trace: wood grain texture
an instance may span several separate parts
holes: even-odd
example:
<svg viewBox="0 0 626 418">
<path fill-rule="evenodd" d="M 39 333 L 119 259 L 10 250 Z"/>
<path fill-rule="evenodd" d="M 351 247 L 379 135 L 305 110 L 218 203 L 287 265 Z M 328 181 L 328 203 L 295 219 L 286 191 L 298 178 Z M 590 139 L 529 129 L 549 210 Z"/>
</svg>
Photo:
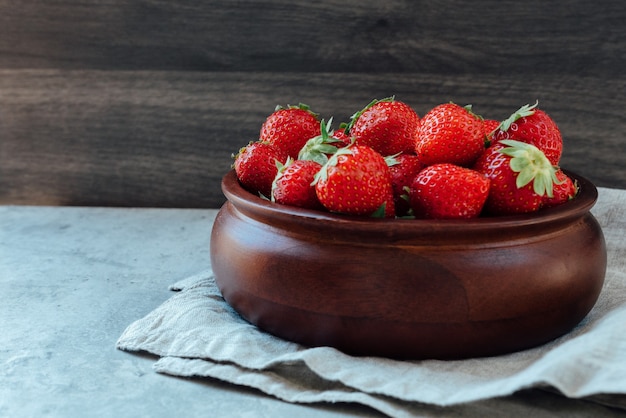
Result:
<svg viewBox="0 0 626 418">
<path fill-rule="evenodd" d="M 563 166 L 590 178 L 599 186 L 626 188 L 626 170 L 621 150 L 626 129 L 624 109 L 626 54 L 626 10 L 618 0 L 595 3 L 575 1 L 505 3 L 494 1 L 468 2 L 445 0 L 440 2 L 404 1 L 227 1 L 185 2 L 105 0 L 94 2 L 32 0 L 27 2 L 0 0 L 0 203 L 137 206 L 218 207 L 224 200 L 218 183 L 231 164 L 231 154 L 256 137 L 263 119 L 279 104 L 305 102 L 326 118 L 334 116 L 337 125 L 372 99 L 393 95 L 413 106 L 420 115 L 439 102 L 472 103 L 480 114 L 500 120 L 523 104 L 540 100 L 540 105 L 558 121 L 566 139 Z"/>
<path fill-rule="evenodd" d="M 625 65 L 623 23 L 626 19 L 626 9 L 620 0 L 593 2 L 582 0 L 548 2 L 540 0 L 519 2 L 442 0 L 435 2 L 402 0 L 330 1 L 312 2 L 303 0 L 186 2 L 151 0 L 136 1 L 112 0 L 85 2 L 70 0 L 16 2 L 12 0 L 0 0 L 0 68 L 141 69 L 224 71 L 372 72 L 483 73 L 620 75 Z"/>
</svg>

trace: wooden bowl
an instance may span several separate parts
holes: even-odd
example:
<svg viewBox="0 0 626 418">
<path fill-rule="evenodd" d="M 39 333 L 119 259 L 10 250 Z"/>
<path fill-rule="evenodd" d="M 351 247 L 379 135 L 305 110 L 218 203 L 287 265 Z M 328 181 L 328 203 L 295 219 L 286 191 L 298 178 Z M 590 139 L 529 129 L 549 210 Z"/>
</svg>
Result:
<svg viewBox="0 0 626 418">
<path fill-rule="evenodd" d="M 565 334 L 583 319 L 595 304 L 603 285 L 606 268 L 606 248 L 602 230 L 590 211 L 597 198 L 597 188 L 586 179 L 570 172 L 581 188 L 579 195 L 566 204 L 529 215 L 465 220 L 421 220 L 360 218 L 284 206 L 264 200 L 244 190 L 232 170 L 223 177 L 222 188 L 227 200 L 217 215 L 211 237 L 211 261 L 217 284 L 227 302 L 246 319 L 271 334 L 308 346 L 331 346 L 353 355 L 371 355 L 405 359 L 452 359 L 496 355 L 537 346 Z"/>
</svg>

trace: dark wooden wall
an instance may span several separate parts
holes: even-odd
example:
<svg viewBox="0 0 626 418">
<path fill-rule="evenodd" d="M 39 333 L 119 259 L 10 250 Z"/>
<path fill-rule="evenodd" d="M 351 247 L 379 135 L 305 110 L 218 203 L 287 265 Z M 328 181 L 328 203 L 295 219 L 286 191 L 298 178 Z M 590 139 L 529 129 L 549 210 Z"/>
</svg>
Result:
<svg viewBox="0 0 626 418">
<path fill-rule="evenodd" d="M 595 1 L 416 1 L 204 1 L 114 0 L 92 1 L 60 0 L 0 1 L 0 204 L 102 205 L 176 207 L 217 207 L 224 201 L 218 183 L 231 164 L 231 154 L 257 136 L 260 125 L 277 104 L 305 102 L 324 117 L 342 121 L 373 99 L 391 95 L 412 105 L 420 115 L 440 102 L 472 103 L 477 113 L 502 120 L 522 104 L 536 101 L 559 123 L 566 142 L 562 166 L 589 178 L 599 186 L 626 188 L 626 167 L 623 148 L 626 144 L 626 7 L 622 0 Z"/>
</svg>

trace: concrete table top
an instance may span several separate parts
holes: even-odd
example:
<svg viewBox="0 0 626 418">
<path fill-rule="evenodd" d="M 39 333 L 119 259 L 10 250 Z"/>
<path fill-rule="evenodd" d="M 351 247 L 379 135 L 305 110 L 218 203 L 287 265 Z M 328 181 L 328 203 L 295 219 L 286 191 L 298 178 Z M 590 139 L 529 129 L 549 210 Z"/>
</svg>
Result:
<svg viewBox="0 0 626 418">
<path fill-rule="evenodd" d="M 358 405 L 346 404 L 299 405 L 287 403 L 247 388 L 207 379 L 183 379 L 156 373 L 152 368 L 156 357 L 129 353 L 115 349 L 116 340 L 130 323 L 144 316 L 172 296 L 168 285 L 210 267 L 209 254 L 210 231 L 216 210 L 0 206 L 0 398 L 0 417 L 147 416 L 276 417 L 370 417 L 381 416 L 378 412 Z M 447 415 L 478 416 L 511 412 L 547 416 L 562 412 L 572 416 L 611 416 L 620 412 L 582 400 L 571 400 L 543 390 L 528 390 L 507 398 L 490 400 L 451 409 L 425 407 L 424 416 Z"/>
</svg>

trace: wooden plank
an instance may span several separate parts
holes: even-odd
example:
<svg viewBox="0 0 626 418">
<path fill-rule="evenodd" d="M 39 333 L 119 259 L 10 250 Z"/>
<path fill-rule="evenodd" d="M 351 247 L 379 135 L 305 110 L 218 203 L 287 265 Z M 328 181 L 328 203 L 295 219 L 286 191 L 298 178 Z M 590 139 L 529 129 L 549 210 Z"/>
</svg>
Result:
<svg viewBox="0 0 626 418">
<path fill-rule="evenodd" d="M 518 2 L 443 0 L 428 3 L 405 0 L 324 1 L 312 2 L 303 0 L 186 2 L 151 0 L 136 1 L 112 0 L 94 2 L 33 0 L 26 2 L 0 0 L 0 68 L 37 68 L 232 71 L 383 72 L 465 74 L 564 74 L 598 76 L 620 76 L 626 65 L 624 30 L 626 10 L 621 0 L 590 2 L 585 0 L 555 1 L 530 0 Z"/>
<path fill-rule="evenodd" d="M 0 70 L 0 204 L 45 204 L 180 207 L 218 207 L 224 201 L 219 186 L 221 176 L 230 169 L 231 154 L 257 136 L 261 123 L 277 104 L 305 102 L 326 119 L 334 115 L 336 125 L 373 99 L 393 95 L 413 106 L 420 115 L 438 103 L 452 101 L 462 104 L 472 103 L 476 111 L 487 117 L 503 119 L 523 104 L 540 100 L 540 105 L 559 123 L 566 142 L 562 165 L 587 177 L 600 186 L 626 188 L 626 167 L 622 151 L 626 126 L 622 96 L 616 93 L 625 91 L 626 77 L 608 79 L 573 76 L 523 76 L 405 74 L 251 73 L 126 71 Z"/>
</svg>

